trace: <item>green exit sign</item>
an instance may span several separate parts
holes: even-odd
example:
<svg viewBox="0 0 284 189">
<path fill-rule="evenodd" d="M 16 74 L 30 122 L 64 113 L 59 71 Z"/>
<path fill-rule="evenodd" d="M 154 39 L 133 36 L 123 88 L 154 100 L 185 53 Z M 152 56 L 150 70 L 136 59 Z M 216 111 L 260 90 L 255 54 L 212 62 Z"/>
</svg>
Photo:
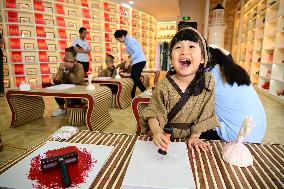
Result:
<svg viewBox="0 0 284 189">
<path fill-rule="evenodd" d="M 190 19 L 190 17 L 186 16 L 181 18 L 183 19 L 181 20 L 185 21 L 189 21 Z"/>
</svg>

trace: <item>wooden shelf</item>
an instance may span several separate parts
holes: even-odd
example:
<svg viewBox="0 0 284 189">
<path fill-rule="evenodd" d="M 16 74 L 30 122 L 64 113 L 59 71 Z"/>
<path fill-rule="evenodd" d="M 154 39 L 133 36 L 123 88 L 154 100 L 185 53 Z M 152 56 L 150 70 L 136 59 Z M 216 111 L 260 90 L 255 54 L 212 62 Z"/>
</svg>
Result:
<svg viewBox="0 0 284 189">
<path fill-rule="evenodd" d="M 51 74 L 41 74 L 41 70 L 40 65 L 45 64 L 54 67 L 57 63 L 62 61 L 61 57 L 64 52 L 61 48 L 60 42 L 65 42 L 67 46 L 71 46 L 75 35 L 78 35 L 79 26 L 84 26 L 84 21 L 89 23 L 90 29 L 87 28 L 90 38 L 86 40 L 90 43 L 92 51 L 91 52 L 90 68 L 94 68 L 103 64 L 105 54 L 107 45 L 117 48 L 117 52 L 111 52 L 119 63 L 126 52 L 121 52 L 120 43 L 116 42 L 105 42 L 105 34 L 110 34 L 113 38 L 113 32 L 119 28 L 127 29 L 130 35 L 137 36 L 139 41 L 143 38 L 145 55 L 149 61 L 156 51 L 152 48 L 156 46 L 157 26 L 156 18 L 137 10 L 123 7 L 118 3 L 101 0 L 97 1 L 93 0 L 87 0 L 90 7 L 82 6 L 80 1 L 75 0 L 75 3 L 61 2 L 50 0 L 36 1 L 32 0 L 16 1 L 17 4 L 23 2 L 29 5 L 29 10 L 24 10 L 17 8 L 5 8 L 5 4 L 6 0 L 0 2 L 0 15 L 7 15 L 9 11 L 17 13 L 16 22 L 8 22 L 8 18 L 3 16 L 0 26 L 5 36 L 5 44 L 6 48 L 3 51 L 8 63 L 4 65 L 9 71 L 9 75 L 5 76 L 5 80 L 9 79 L 10 86 L 15 88 L 16 84 L 15 77 L 31 77 L 27 74 L 17 75 L 14 74 L 15 65 L 24 66 L 28 65 L 37 70 L 37 75 L 32 76 L 40 78 L 49 76 Z M 11 40 L 9 39 L 15 39 L 19 41 L 21 47 L 23 47 L 23 41 L 33 43 L 35 49 L 30 50 L 20 49 L 9 49 Z M 57 56 L 57 62 L 39 62 L 39 53 L 45 53 L 49 56 Z M 55 50 L 38 50 L 38 40 L 45 40 L 46 44 L 51 44 L 55 46 Z M 52 12 L 33 10 L 33 6 L 34 2 L 42 2 L 43 7 L 49 7 Z M 53 32 L 54 38 L 40 37 L 37 36 L 37 27 L 43 28 L 44 33 Z M 37 14 L 42 15 L 43 23 L 47 20 L 53 20 L 54 25 L 36 24 L 35 22 Z M 12 62 L 12 53 L 20 53 L 23 62 Z M 18 36 L 9 36 L 9 26 L 17 26 Z M 106 22 L 104 13 L 108 14 L 110 18 L 116 18 L 116 22 Z M 58 17 L 62 17 L 66 27 L 58 26 Z M 59 29 L 66 31 L 66 38 L 59 38 Z M 20 17 L 28 17 L 31 22 L 25 23 L 20 23 Z M 25 63 L 25 57 L 32 56 L 35 60 L 31 63 Z M 23 29 L 29 32 L 28 37 L 22 37 L 21 33 Z M 93 46 L 95 45 L 101 47 L 101 53 L 94 51 Z M 104 10 L 104 4 L 106 1 L 109 5 L 110 11 Z M 56 6 L 61 5 L 64 9 L 61 15 Z M 77 28 L 69 28 L 69 22 L 76 24 Z M 145 68 L 151 68 L 153 62 L 148 61 Z M 121 14 L 120 10 L 127 11 L 128 15 Z M 121 19 L 126 20 L 129 24 L 120 23 Z M 133 22 L 139 23 L 136 28 L 132 26 Z M 110 24 L 110 31 L 106 28 L 106 24 Z M 91 7 L 97 4 L 99 9 Z M 36 82 L 41 85 L 41 78 Z M 76 17 L 71 11 L 76 12 Z M 26 73 L 25 68 L 22 72 Z M 147 26 L 146 29 L 142 27 Z M 98 39 L 93 38 L 98 37 Z"/>
<path fill-rule="evenodd" d="M 261 75 L 258 75 L 261 77 L 265 79 L 270 80 L 271 78 Z"/>
<path fill-rule="evenodd" d="M 284 80 L 282 80 L 275 78 L 270 78 L 273 80 L 284 84 Z"/>
<path fill-rule="evenodd" d="M 258 86 L 262 86 L 264 81 L 270 83 L 268 90 L 261 89 L 271 96 L 276 97 L 276 99 L 280 99 L 276 94 L 276 91 L 284 87 L 284 64 L 280 63 L 284 60 L 284 47 L 280 41 L 284 41 L 284 30 L 282 31 L 284 24 L 284 17 L 283 19 L 284 11 L 284 0 L 279 0 L 272 5 L 268 5 L 274 1 L 270 0 L 248 0 L 245 7 L 242 8 L 246 14 L 241 18 L 240 12 L 235 14 L 236 19 L 234 26 L 234 32 L 235 30 L 233 48 L 232 54 L 234 58 L 237 57 L 236 61 L 246 70 L 249 71 L 253 83 L 258 83 Z M 245 26 L 240 30 L 241 35 L 238 34 L 240 24 L 242 19 Z M 239 47 L 237 41 L 241 40 L 241 44 Z M 281 102 L 284 102 L 284 97 L 281 97 Z M 272 75 L 267 78 L 266 74 Z M 258 75 L 255 73 L 261 73 Z"/>
</svg>

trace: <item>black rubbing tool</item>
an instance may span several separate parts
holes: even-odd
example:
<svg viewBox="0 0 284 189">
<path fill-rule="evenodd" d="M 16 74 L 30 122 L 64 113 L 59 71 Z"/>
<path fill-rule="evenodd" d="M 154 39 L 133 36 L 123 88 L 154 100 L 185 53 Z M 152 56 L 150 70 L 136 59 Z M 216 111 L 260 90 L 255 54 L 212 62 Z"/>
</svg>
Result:
<svg viewBox="0 0 284 189">
<path fill-rule="evenodd" d="M 41 167 L 42 171 L 46 171 L 59 167 L 61 174 L 62 179 L 64 184 L 64 187 L 68 187 L 71 186 L 71 181 L 66 165 L 78 163 L 78 156 L 77 152 L 71 152 L 69 153 L 68 153 L 52 157 L 43 159 L 41 159 Z"/>
<path fill-rule="evenodd" d="M 164 134 L 167 138 L 169 142 L 171 138 L 171 136 L 173 131 L 172 128 L 164 128 Z M 167 153 L 167 151 L 160 149 L 159 148 L 158 152 L 163 155 L 166 155 Z"/>
</svg>

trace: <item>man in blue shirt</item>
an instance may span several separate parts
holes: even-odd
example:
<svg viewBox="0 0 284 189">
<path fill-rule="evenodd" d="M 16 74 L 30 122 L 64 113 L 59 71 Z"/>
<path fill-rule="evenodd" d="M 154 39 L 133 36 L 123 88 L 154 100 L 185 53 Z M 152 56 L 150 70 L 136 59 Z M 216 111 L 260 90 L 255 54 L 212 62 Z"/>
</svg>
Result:
<svg viewBox="0 0 284 189">
<path fill-rule="evenodd" d="M 133 79 L 134 85 L 131 94 L 132 98 L 136 97 L 135 96 L 136 90 L 137 85 L 141 92 L 144 92 L 146 89 L 142 82 L 141 82 L 140 78 L 142 71 L 144 68 L 146 63 L 146 59 L 143 51 L 141 46 L 138 41 L 134 38 L 128 35 L 126 30 L 116 30 L 116 32 L 114 34 L 115 37 L 119 42 L 124 43 L 125 43 L 127 50 L 127 51 L 130 55 L 131 56 L 132 64 L 131 76 L 129 76 Z"/>
</svg>

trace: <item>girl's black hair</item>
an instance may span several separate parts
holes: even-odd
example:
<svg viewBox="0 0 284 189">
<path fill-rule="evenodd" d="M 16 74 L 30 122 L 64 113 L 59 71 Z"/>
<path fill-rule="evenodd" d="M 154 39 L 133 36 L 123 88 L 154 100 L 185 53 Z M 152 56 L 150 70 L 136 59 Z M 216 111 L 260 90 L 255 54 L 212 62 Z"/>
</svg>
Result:
<svg viewBox="0 0 284 189">
<path fill-rule="evenodd" d="M 71 52 L 74 57 L 76 57 L 77 53 L 75 50 L 75 49 L 72 45 L 71 47 L 65 48 L 65 52 Z"/>
<path fill-rule="evenodd" d="M 223 78 L 228 84 L 232 86 L 236 82 L 239 86 L 244 85 L 248 85 L 248 87 L 251 83 L 250 78 L 248 74 L 242 67 L 235 63 L 231 55 L 225 55 L 220 49 L 216 48 L 209 47 L 210 59 L 207 65 L 208 70 L 212 70 L 215 66 L 217 63 L 220 67 L 220 70 Z"/>
<path fill-rule="evenodd" d="M 205 39 L 205 44 L 202 43 L 202 39 L 200 37 L 194 30 L 187 29 L 183 29 L 179 31 L 175 34 L 175 35 L 171 41 L 169 50 L 170 54 L 170 58 L 174 46 L 177 42 L 182 41 L 188 40 L 193 42 L 198 43 L 201 49 L 202 57 L 203 55 L 204 60 L 206 59 L 205 56 L 205 51 L 209 52 L 208 51 L 208 46 Z"/>
<path fill-rule="evenodd" d="M 126 36 L 128 32 L 125 30 L 116 30 L 114 34 L 115 38 L 121 38 L 122 36 Z"/>
<path fill-rule="evenodd" d="M 82 32 L 87 31 L 87 29 L 83 27 L 82 26 L 79 30 L 79 33 L 84 33 Z"/>
<path fill-rule="evenodd" d="M 201 54 L 203 57 L 205 62 L 206 57 L 204 56 L 207 56 L 205 51 L 209 52 L 208 51 L 208 46 L 206 41 L 204 38 L 204 43 L 203 43 L 200 35 L 193 30 L 189 29 L 183 29 L 179 31 L 175 34 L 175 35 L 171 41 L 169 50 L 170 52 L 169 56 L 170 56 L 171 59 L 171 53 L 175 44 L 180 41 L 184 41 L 188 40 L 193 42 L 198 43 L 201 49 Z M 198 69 L 195 75 L 195 79 L 193 81 L 194 90 L 193 95 L 197 96 L 197 95 L 201 94 L 204 89 L 208 91 L 210 91 L 211 90 L 207 88 L 205 84 L 205 71 L 204 64 L 200 64 Z M 172 66 L 171 69 L 168 71 L 166 76 L 168 77 L 168 76 L 176 74 L 176 72 Z"/>
</svg>

